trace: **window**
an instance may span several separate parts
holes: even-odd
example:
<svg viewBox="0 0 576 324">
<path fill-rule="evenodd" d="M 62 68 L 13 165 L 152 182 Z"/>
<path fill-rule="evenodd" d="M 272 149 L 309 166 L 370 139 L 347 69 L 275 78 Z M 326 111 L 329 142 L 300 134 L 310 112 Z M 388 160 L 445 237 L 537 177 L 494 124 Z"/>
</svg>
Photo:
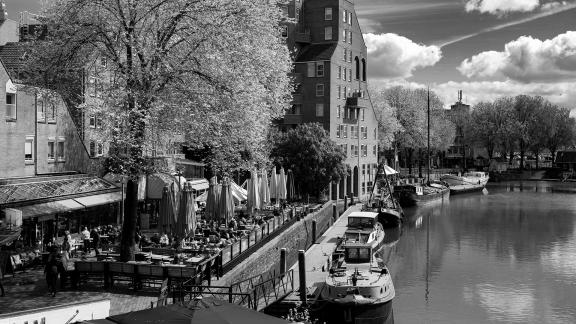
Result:
<svg viewBox="0 0 576 324">
<path fill-rule="evenodd" d="M 49 103 L 49 104 L 47 107 L 47 121 L 52 123 L 56 122 L 56 105 L 53 103 Z"/>
<path fill-rule="evenodd" d="M 349 44 L 352 44 L 352 32 L 353 31 L 349 30 L 349 34 L 348 39 Z"/>
<path fill-rule="evenodd" d="M 347 42 L 347 30 L 343 30 L 342 40 L 344 43 Z"/>
<path fill-rule="evenodd" d="M 352 52 L 350 49 L 348 57 L 348 62 L 351 63 L 352 61 Z"/>
<path fill-rule="evenodd" d="M 362 175 L 365 175 L 366 173 L 366 165 L 364 164 L 362 164 Z"/>
<path fill-rule="evenodd" d="M 316 116 L 319 117 L 323 117 L 324 115 L 324 104 L 322 103 L 317 103 L 316 106 Z"/>
<path fill-rule="evenodd" d="M 294 92 L 292 93 L 296 94 L 300 94 L 302 91 L 302 83 L 296 83 L 294 87 Z"/>
<path fill-rule="evenodd" d="M 357 156 L 357 149 L 356 151 L 357 146 L 355 145 L 351 145 L 351 156 Z"/>
<path fill-rule="evenodd" d="M 45 108 L 45 104 L 43 100 L 37 100 L 37 104 L 36 102 L 37 108 L 37 122 L 44 122 L 46 121 Z"/>
<path fill-rule="evenodd" d="M 361 116 L 362 114 L 361 120 L 364 121 L 365 119 L 365 111 L 366 110 L 362 109 L 362 113 Z M 366 128 L 366 133 L 364 137 L 365 138 L 367 138 L 367 126 Z"/>
<path fill-rule="evenodd" d="M 34 137 L 32 136 L 27 136 L 25 142 L 25 148 L 24 146 L 25 154 L 25 161 L 28 162 L 33 162 L 33 158 L 34 158 L 33 154 L 34 150 Z"/>
<path fill-rule="evenodd" d="M 339 104 L 337 107 L 337 118 L 340 118 L 341 116 L 341 107 Z"/>
<path fill-rule="evenodd" d="M 325 26 L 324 32 L 325 36 L 325 40 L 332 40 L 332 28 L 331 26 L 327 26 L 326 28 Z"/>
<path fill-rule="evenodd" d="M 288 108 L 287 114 L 292 115 L 300 115 L 301 113 L 302 104 L 293 104 L 289 110 Z"/>
<path fill-rule="evenodd" d="M 373 155 L 376 156 L 377 154 L 377 147 L 375 144 L 373 147 Z"/>
<path fill-rule="evenodd" d="M 97 154 L 98 156 L 102 156 L 103 154 L 103 145 L 102 143 L 98 143 L 97 146 Z"/>
<path fill-rule="evenodd" d="M 95 157 L 96 153 L 96 143 L 94 141 L 90 141 L 89 146 L 89 154 L 91 157 Z"/>
<path fill-rule="evenodd" d="M 348 127 L 347 125 L 343 125 L 343 137 L 346 138 L 348 137 Z"/>
<path fill-rule="evenodd" d="M 101 117 L 97 117 L 96 120 L 96 128 L 102 128 L 103 122 L 102 124 L 102 119 Z"/>
<path fill-rule="evenodd" d="M 348 152 L 347 148 L 348 148 L 347 144 L 343 144 L 343 146 L 342 146 L 344 154 L 347 156 Z"/>
<path fill-rule="evenodd" d="M 357 127 L 359 126 L 355 127 L 354 136 L 355 139 L 358 139 L 359 137 L 359 127 Z"/>
<path fill-rule="evenodd" d="M 16 100 L 16 94 L 12 93 L 6 93 L 6 119 L 9 120 L 15 120 L 17 119 Z"/>
<path fill-rule="evenodd" d="M 359 148 L 356 144 L 354 152 L 354 156 L 357 157 L 359 154 Z"/>
<path fill-rule="evenodd" d="M 330 20 L 334 19 L 332 17 L 332 8 L 325 8 L 325 20 Z"/>
<path fill-rule="evenodd" d="M 285 38 L 288 37 L 288 26 L 284 25 L 282 26 L 281 27 L 281 36 Z"/>
<path fill-rule="evenodd" d="M 339 84 L 337 87 L 337 98 L 340 99 L 341 97 L 341 87 Z"/>
<path fill-rule="evenodd" d="M 48 155 L 47 157 L 49 161 L 52 160 L 52 162 L 55 158 L 55 144 L 54 140 L 49 140 L 48 143 Z"/>
<path fill-rule="evenodd" d="M 349 69 L 348 77 L 348 81 L 351 82 L 352 80 L 352 69 Z"/>
<path fill-rule="evenodd" d="M 96 117 L 93 115 L 92 114 L 89 118 L 89 127 L 92 128 L 96 128 Z"/>
<path fill-rule="evenodd" d="M 316 95 L 317 97 L 321 97 L 324 96 L 324 84 L 317 84 L 316 87 Z"/>
<path fill-rule="evenodd" d="M 347 77 L 347 70 L 346 68 L 342 69 L 344 70 L 343 73 L 343 80 L 346 81 Z"/>
<path fill-rule="evenodd" d="M 377 128 L 375 128 L 373 132 L 373 136 L 376 141 L 377 138 Z"/>
<path fill-rule="evenodd" d="M 336 137 L 339 138 L 340 138 L 341 134 L 341 131 L 342 125 L 337 125 L 336 132 Z"/>
<path fill-rule="evenodd" d="M 346 63 L 347 59 L 347 50 L 345 47 L 343 50 L 343 61 L 345 61 Z"/>
<path fill-rule="evenodd" d="M 340 79 L 341 79 L 342 71 L 342 67 L 340 66 L 338 66 L 338 71 L 337 78 Z"/>
<path fill-rule="evenodd" d="M 100 60 L 100 65 L 103 67 L 107 67 L 107 58 L 105 57 L 101 57 Z"/>
<path fill-rule="evenodd" d="M 323 77 L 324 75 L 324 62 L 317 62 L 316 67 L 316 76 L 319 77 Z"/>
<path fill-rule="evenodd" d="M 62 138 L 61 137 L 57 143 L 57 159 L 60 161 L 64 161 L 64 156 L 65 158 L 64 151 L 64 139 Z"/>
<path fill-rule="evenodd" d="M 363 57 L 362 62 L 362 80 L 365 81 L 366 81 L 366 61 Z"/>
<path fill-rule="evenodd" d="M 355 78 L 356 80 L 360 79 L 360 61 L 358 57 L 357 56 L 354 58 L 355 64 L 355 71 L 356 69 Z"/>
<path fill-rule="evenodd" d="M 342 15 L 343 19 L 343 22 L 346 22 L 347 16 L 347 11 L 345 10 L 343 10 L 343 17 Z"/>
<path fill-rule="evenodd" d="M 351 26 L 352 22 L 352 12 L 348 12 L 348 22 Z"/>
<path fill-rule="evenodd" d="M 362 145 L 362 156 L 365 156 L 363 157 L 367 156 L 367 151 L 368 153 L 367 146 L 368 145 Z"/>
<path fill-rule="evenodd" d="M 351 134 L 351 138 L 354 139 L 355 139 L 355 131 L 356 127 L 352 125 L 351 127 L 350 125 Z"/>
<path fill-rule="evenodd" d="M 341 98 L 346 99 L 347 89 L 346 87 L 343 87 L 343 97 Z"/>
</svg>

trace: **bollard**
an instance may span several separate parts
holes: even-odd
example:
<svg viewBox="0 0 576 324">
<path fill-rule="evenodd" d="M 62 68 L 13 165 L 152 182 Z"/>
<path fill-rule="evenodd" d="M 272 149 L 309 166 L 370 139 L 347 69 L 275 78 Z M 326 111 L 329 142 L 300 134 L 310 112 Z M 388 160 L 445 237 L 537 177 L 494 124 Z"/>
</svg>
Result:
<svg viewBox="0 0 576 324">
<path fill-rule="evenodd" d="M 347 210 L 348 208 L 348 196 L 346 196 L 348 195 L 344 196 L 344 210 Z"/>
<path fill-rule="evenodd" d="M 355 204 L 354 201 L 354 195 L 352 194 L 350 198 L 350 204 L 351 206 Z"/>
<path fill-rule="evenodd" d="M 286 272 L 286 268 L 287 264 L 286 257 L 287 249 L 285 248 L 281 248 L 280 253 L 280 274 L 284 274 Z"/>
<path fill-rule="evenodd" d="M 303 306 L 307 306 L 307 292 L 306 273 L 305 256 L 305 252 L 304 250 L 300 250 L 298 251 L 299 273 L 299 288 L 300 298 Z"/>
<path fill-rule="evenodd" d="M 291 214 L 291 218 L 294 218 L 296 215 L 296 211 L 295 207 L 292 207 Z"/>
<path fill-rule="evenodd" d="M 317 224 L 316 220 L 313 220 L 312 223 L 312 244 L 316 244 L 317 232 Z"/>
<path fill-rule="evenodd" d="M 332 217 L 335 223 L 335 221 L 336 221 L 338 217 L 337 212 L 337 206 L 338 205 L 334 204 L 332 206 Z"/>
</svg>

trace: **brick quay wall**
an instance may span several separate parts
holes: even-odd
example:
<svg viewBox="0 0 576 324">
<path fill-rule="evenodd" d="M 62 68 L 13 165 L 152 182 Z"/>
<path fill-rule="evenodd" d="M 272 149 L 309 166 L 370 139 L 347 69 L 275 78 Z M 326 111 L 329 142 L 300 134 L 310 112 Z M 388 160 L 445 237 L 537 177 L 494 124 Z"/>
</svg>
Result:
<svg viewBox="0 0 576 324">
<path fill-rule="evenodd" d="M 285 230 L 247 258 L 233 269 L 228 272 L 212 285 L 228 285 L 274 270 L 278 273 L 280 269 L 280 252 L 281 248 L 287 248 L 287 270 L 297 262 L 298 254 L 298 250 L 307 250 L 313 243 L 312 231 L 313 221 L 316 221 L 317 230 L 316 237 L 320 238 L 323 233 L 334 223 L 333 214 L 333 205 L 336 201 L 328 201 L 317 211 L 309 214 Z M 337 213 L 339 217 L 344 211 L 344 203 L 341 199 L 337 204 Z"/>
</svg>

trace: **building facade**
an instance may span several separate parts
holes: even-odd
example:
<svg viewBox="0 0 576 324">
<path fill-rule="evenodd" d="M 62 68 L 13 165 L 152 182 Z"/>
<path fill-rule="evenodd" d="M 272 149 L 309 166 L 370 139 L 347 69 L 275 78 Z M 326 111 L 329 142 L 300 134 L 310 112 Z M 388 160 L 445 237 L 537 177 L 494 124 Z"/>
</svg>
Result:
<svg viewBox="0 0 576 324">
<path fill-rule="evenodd" d="M 300 124 L 313 122 L 320 123 L 329 133 L 331 138 L 342 148 L 346 155 L 345 163 L 349 171 L 349 175 L 329 188 L 331 199 L 341 198 L 352 195 L 361 198 L 367 197 L 374 179 L 377 167 L 378 138 L 377 121 L 368 92 L 366 73 L 368 67 L 367 52 L 352 0 L 292 0 L 284 12 L 297 23 L 288 23 L 284 26 L 283 34 L 290 49 L 295 53 L 294 68 L 295 91 L 292 105 L 281 122 L 281 129 L 293 128 Z"/>
</svg>

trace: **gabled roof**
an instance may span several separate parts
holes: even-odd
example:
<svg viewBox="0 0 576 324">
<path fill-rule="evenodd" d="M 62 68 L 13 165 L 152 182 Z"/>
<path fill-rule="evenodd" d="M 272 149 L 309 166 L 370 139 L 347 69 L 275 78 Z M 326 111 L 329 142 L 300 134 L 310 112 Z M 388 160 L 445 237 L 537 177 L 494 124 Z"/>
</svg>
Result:
<svg viewBox="0 0 576 324">
<path fill-rule="evenodd" d="M 299 62 L 314 61 L 326 60 L 330 60 L 338 44 L 332 43 L 328 43 L 326 44 L 320 44 L 310 45 L 304 48 L 295 61 Z"/>
<path fill-rule="evenodd" d="M 0 46 L 0 59 L 2 63 L 10 77 L 14 82 L 18 82 L 21 78 L 21 71 L 25 61 L 26 49 L 27 44 L 19 43 L 8 43 L 3 46 Z"/>
</svg>

